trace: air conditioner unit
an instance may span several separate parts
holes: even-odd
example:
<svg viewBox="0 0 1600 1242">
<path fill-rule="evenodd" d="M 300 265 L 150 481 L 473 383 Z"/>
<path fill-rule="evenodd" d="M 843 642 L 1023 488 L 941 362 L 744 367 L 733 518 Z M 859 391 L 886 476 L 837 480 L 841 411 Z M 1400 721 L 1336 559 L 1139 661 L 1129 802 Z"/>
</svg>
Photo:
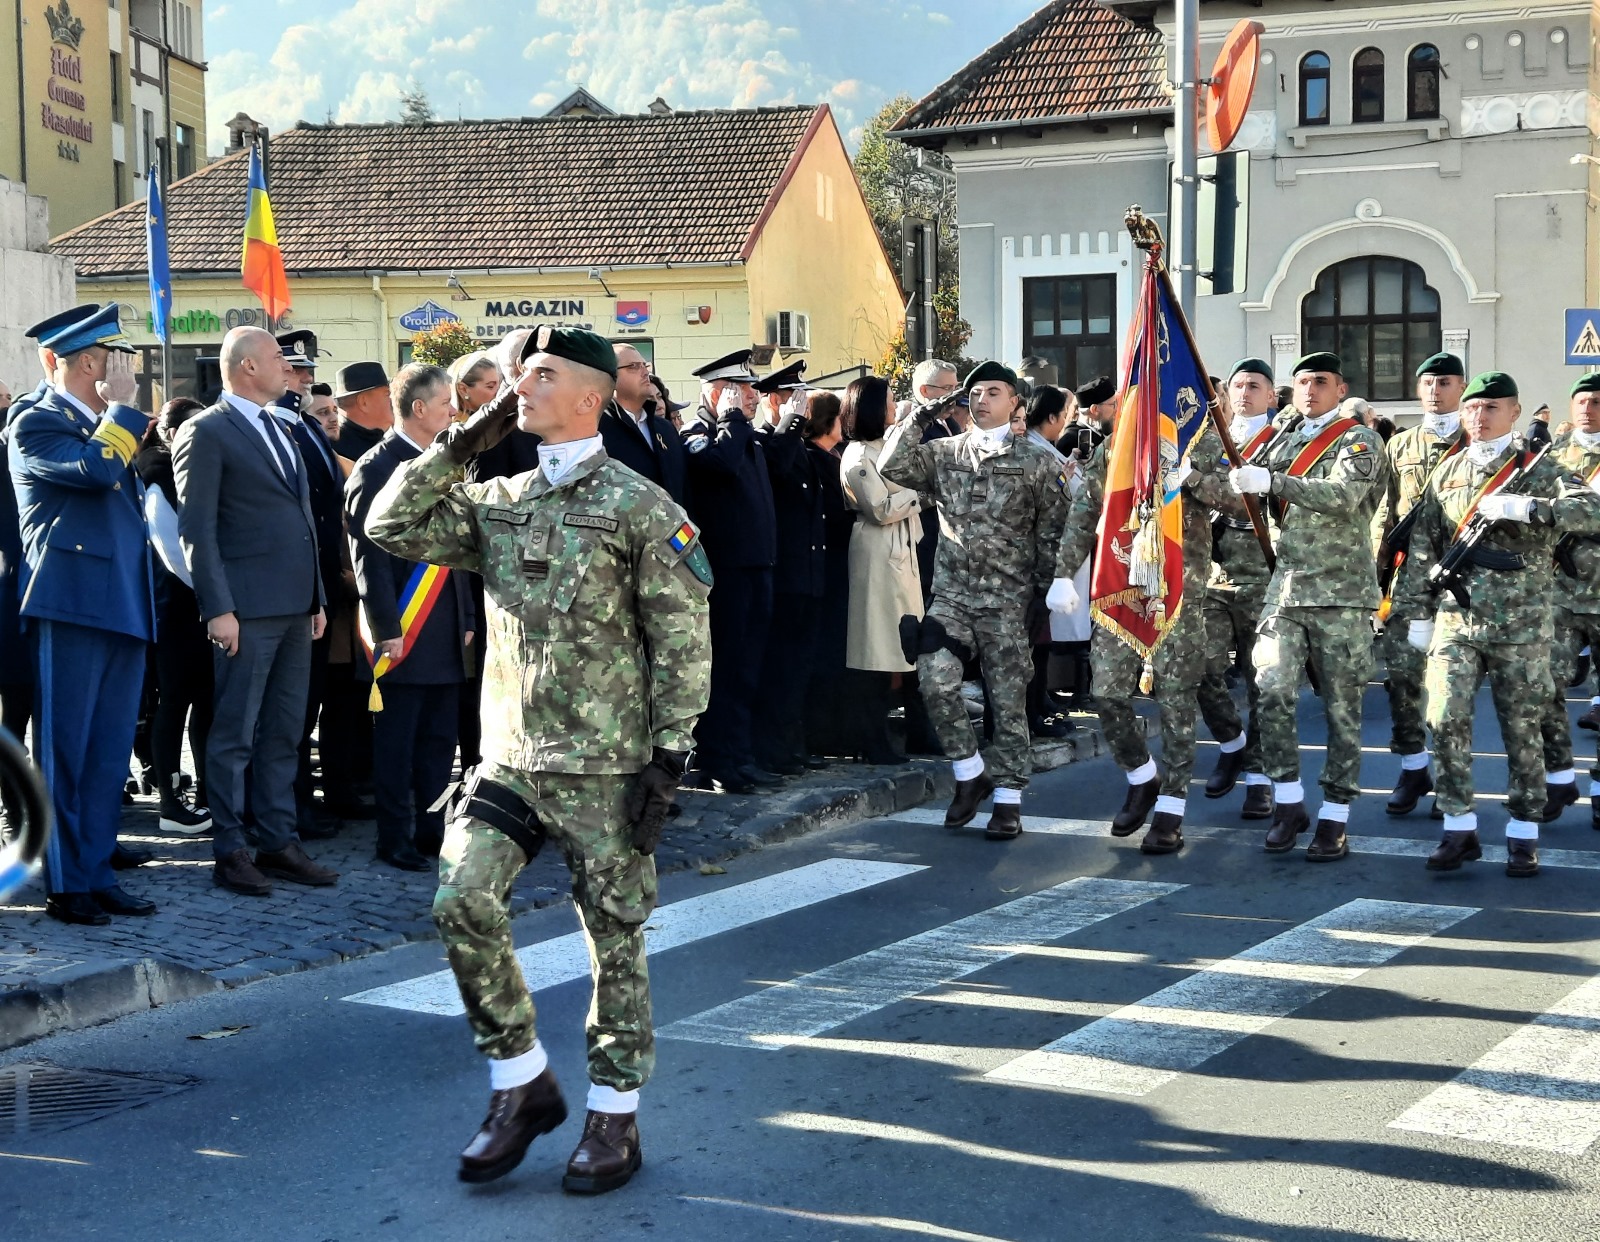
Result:
<svg viewBox="0 0 1600 1242">
<path fill-rule="evenodd" d="M 809 315 L 795 310 L 780 310 L 768 319 L 769 335 L 768 343 L 785 352 L 810 351 L 810 330 Z"/>
</svg>

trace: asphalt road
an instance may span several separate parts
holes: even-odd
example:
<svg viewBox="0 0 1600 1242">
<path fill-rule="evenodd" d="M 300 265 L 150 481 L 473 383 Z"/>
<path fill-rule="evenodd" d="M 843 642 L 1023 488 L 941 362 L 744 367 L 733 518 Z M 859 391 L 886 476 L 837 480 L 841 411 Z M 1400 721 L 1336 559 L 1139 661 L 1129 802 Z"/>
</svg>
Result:
<svg viewBox="0 0 1600 1242">
<path fill-rule="evenodd" d="M 1600 930 L 1595 899 L 1600 853 L 1585 801 L 1544 834 L 1560 865 L 1517 881 L 1489 861 L 1437 877 L 1419 860 L 1438 827 L 1422 814 L 1390 821 L 1381 806 L 1396 773 L 1378 689 L 1369 691 L 1365 796 L 1350 823 L 1364 850 L 1333 866 L 1260 852 L 1261 827 L 1236 819 L 1242 790 L 1213 803 L 1193 789 L 1190 844 L 1177 858 L 1147 859 L 1099 830 L 1121 799 L 1122 775 L 1105 759 L 1038 778 L 1024 802 L 1032 830 L 1010 845 L 908 819 L 876 821 L 748 855 L 717 876 L 677 875 L 664 882 L 652 963 L 660 1058 L 640 1115 L 645 1167 L 628 1188 L 596 1200 L 563 1196 L 559 1176 L 582 1123 L 584 978 L 575 977 L 572 912 L 557 907 L 522 918 L 517 935 L 540 979 L 541 1032 L 574 1112 L 511 1176 L 484 1188 L 457 1183 L 454 1158 L 481 1118 L 488 1078 L 452 1005 L 439 946 L 418 943 L 366 960 L 271 981 L 16 1049 L 0 1061 L 165 1077 L 159 1099 L 50 1134 L 0 1135 L 0 1231 L 6 1238 L 235 1239 L 892 1239 L 1586 1239 L 1600 1236 L 1592 1142 L 1600 1135 Z M 1502 841 L 1504 764 L 1492 726 L 1482 724 L 1478 770 L 1485 844 Z M 1314 744 L 1322 726 L 1312 701 L 1302 735 Z M 1308 744 L 1308 789 L 1321 755 Z M 1202 747 L 1199 780 L 1216 755 Z"/>
</svg>

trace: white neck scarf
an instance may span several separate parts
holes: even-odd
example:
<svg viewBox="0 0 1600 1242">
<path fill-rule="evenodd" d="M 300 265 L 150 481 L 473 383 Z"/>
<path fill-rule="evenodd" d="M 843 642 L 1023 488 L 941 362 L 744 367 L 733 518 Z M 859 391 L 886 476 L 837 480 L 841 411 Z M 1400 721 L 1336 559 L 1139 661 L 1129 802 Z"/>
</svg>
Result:
<svg viewBox="0 0 1600 1242">
<path fill-rule="evenodd" d="M 1297 434 L 1300 439 L 1310 440 L 1318 434 L 1338 416 L 1337 408 L 1313 419 L 1309 416 L 1304 417 L 1298 428 Z"/>
<path fill-rule="evenodd" d="M 996 445 L 1002 444 L 1011 431 L 1009 421 L 991 429 L 983 429 L 974 424 L 974 428 L 981 437 Z"/>
<path fill-rule="evenodd" d="M 1509 432 L 1493 440 L 1471 442 L 1466 450 L 1468 457 L 1475 466 L 1484 467 L 1492 463 L 1510 445 L 1513 435 Z"/>
<path fill-rule="evenodd" d="M 538 448 L 541 470 L 547 481 L 552 485 L 558 484 L 579 463 L 601 449 L 603 445 L 602 437 L 598 435 L 585 439 L 554 444 L 541 443 Z"/>
<path fill-rule="evenodd" d="M 1238 447 L 1243 447 L 1245 443 L 1252 439 L 1265 427 L 1271 416 L 1270 412 L 1248 418 L 1235 416 L 1230 426 L 1230 432 Z"/>
<path fill-rule="evenodd" d="M 1593 451 L 1600 450 L 1600 432 L 1586 432 L 1574 429 L 1573 435 L 1576 441 L 1587 451 Z"/>
<path fill-rule="evenodd" d="M 1458 412 L 1445 414 L 1425 414 L 1422 419 L 1422 425 L 1429 433 L 1438 438 L 1443 439 L 1454 435 L 1460 425 L 1460 416 Z"/>
</svg>

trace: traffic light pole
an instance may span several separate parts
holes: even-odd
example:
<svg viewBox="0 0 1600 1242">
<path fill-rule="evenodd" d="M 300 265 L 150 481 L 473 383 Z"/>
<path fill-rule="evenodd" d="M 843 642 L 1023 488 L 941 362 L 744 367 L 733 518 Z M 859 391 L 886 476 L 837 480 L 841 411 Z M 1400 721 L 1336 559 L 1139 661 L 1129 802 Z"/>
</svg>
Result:
<svg viewBox="0 0 1600 1242">
<path fill-rule="evenodd" d="M 1192 320 L 1195 311 L 1198 201 L 1199 51 L 1198 24 L 1198 0 L 1176 0 L 1176 20 L 1175 73 L 1177 89 L 1175 105 L 1175 158 L 1172 232 L 1173 254 L 1170 269 L 1175 279 L 1177 295 L 1185 315 Z"/>
</svg>

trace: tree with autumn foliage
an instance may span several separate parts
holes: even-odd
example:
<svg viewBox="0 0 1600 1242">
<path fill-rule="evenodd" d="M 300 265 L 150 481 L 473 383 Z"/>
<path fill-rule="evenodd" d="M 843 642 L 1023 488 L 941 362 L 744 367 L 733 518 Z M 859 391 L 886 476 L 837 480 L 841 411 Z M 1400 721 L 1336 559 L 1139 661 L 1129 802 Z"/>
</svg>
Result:
<svg viewBox="0 0 1600 1242">
<path fill-rule="evenodd" d="M 468 329 L 458 321 L 446 321 L 414 334 L 411 341 L 413 361 L 431 364 L 446 368 L 457 359 L 483 347 Z"/>
</svg>

